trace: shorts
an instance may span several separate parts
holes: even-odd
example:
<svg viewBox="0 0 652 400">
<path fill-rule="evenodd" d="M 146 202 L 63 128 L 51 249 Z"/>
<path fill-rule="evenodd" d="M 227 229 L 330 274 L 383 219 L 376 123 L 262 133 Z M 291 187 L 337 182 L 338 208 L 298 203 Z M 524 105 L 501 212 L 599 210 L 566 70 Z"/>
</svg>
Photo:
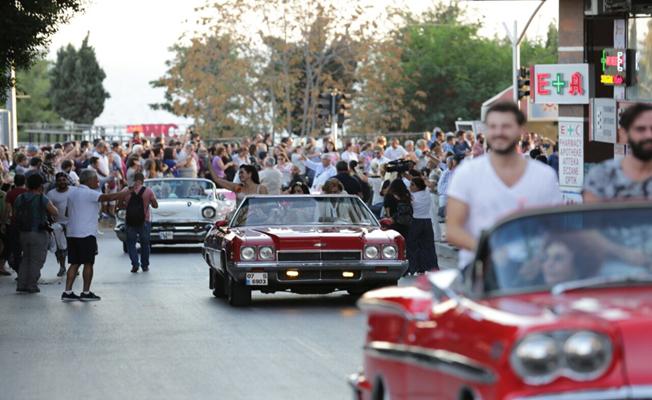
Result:
<svg viewBox="0 0 652 400">
<path fill-rule="evenodd" d="M 95 257 L 98 253 L 97 241 L 95 236 L 88 236 L 83 238 L 67 237 L 68 255 L 68 260 L 69 264 L 77 265 L 86 264 L 94 264 Z"/>
</svg>

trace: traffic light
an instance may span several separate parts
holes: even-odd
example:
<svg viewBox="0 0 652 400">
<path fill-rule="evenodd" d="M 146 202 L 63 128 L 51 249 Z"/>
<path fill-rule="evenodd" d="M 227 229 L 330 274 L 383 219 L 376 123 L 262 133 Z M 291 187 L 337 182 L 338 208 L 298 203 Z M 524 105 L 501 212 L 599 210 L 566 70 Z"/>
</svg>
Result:
<svg viewBox="0 0 652 400">
<path fill-rule="evenodd" d="M 530 96 L 530 69 L 527 67 L 521 67 L 519 71 L 518 82 L 518 99 L 521 100 L 522 98 Z"/>
<path fill-rule="evenodd" d="M 334 97 L 331 93 L 320 93 L 318 97 L 317 104 L 317 118 L 328 118 L 332 114 Z"/>
<path fill-rule="evenodd" d="M 351 94 L 346 93 L 342 93 L 337 95 L 336 99 L 337 103 L 336 102 L 337 123 L 338 127 L 342 128 L 345 121 L 351 117 L 350 111 L 352 107 L 352 105 L 350 101 L 352 97 Z"/>
</svg>

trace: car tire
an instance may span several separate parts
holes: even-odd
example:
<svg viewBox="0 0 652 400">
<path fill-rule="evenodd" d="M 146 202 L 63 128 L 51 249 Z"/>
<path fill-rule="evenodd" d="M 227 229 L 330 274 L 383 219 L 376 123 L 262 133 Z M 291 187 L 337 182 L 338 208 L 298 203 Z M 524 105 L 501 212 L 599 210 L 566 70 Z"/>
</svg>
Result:
<svg viewBox="0 0 652 400">
<path fill-rule="evenodd" d="M 213 295 L 217 298 L 226 298 L 227 296 L 226 286 L 224 281 L 224 277 L 219 273 L 212 268 L 210 268 L 210 278 L 212 283 L 213 291 Z"/>
<path fill-rule="evenodd" d="M 230 275 L 227 279 L 227 293 L 228 301 L 230 305 L 236 307 L 240 307 L 249 306 L 251 303 L 252 294 L 251 293 L 251 289 L 240 283 L 235 281 Z"/>
<path fill-rule="evenodd" d="M 374 400 L 390 400 L 391 398 L 384 385 L 382 379 L 378 378 L 372 388 L 372 392 L 371 399 Z"/>
</svg>

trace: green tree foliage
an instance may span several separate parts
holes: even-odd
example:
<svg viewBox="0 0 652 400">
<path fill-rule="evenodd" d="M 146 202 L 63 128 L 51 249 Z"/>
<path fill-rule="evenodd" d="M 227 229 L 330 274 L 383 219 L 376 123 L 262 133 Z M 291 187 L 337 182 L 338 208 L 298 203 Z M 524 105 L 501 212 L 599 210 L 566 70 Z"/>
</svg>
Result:
<svg viewBox="0 0 652 400">
<path fill-rule="evenodd" d="M 17 107 L 17 117 L 19 122 L 39 122 L 52 123 L 61 121 L 61 117 L 54 112 L 49 98 L 50 82 L 50 73 L 51 63 L 46 60 L 37 60 L 30 69 L 17 71 L 16 78 L 17 93 L 22 96 L 19 99 Z"/>
<path fill-rule="evenodd" d="M 54 110 L 63 118 L 78 123 L 91 124 L 103 112 L 105 100 L 111 96 L 106 92 L 102 83 L 106 76 L 96 58 L 94 49 L 88 43 L 88 34 L 83 41 L 78 51 L 70 43 L 67 47 L 58 49 L 56 62 L 51 72 L 51 87 L 49 92 Z"/>
<path fill-rule="evenodd" d="M 0 2 L 0 102 L 4 102 L 7 88 L 13 84 L 7 75 L 12 66 L 17 69 L 27 69 L 34 60 L 38 59 L 49 42 L 49 38 L 55 33 L 59 25 L 67 21 L 75 13 L 81 11 L 85 2 L 84 0 L 55 0 L 33 1 L 16 1 L 6 0 Z"/>
</svg>

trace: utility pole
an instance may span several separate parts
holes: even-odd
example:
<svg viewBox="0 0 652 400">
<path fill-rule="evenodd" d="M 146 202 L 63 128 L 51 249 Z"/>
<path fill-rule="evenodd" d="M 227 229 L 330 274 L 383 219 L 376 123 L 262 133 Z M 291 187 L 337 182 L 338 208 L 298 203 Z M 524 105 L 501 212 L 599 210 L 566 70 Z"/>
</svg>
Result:
<svg viewBox="0 0 652 400">
<path fill-rule="evenodd" d="M 513 99 L 515 103 L 519 104 L 518 89 L 518 82 L 520 66 L 520 45 L 518 33 L 518 24 L 515 19 L 513 27 L 513 31 L 510 31 L 506 23 L 503 22 L 503 26 L 507 32 L 508 37 L 512 45 L 512 83 Z"/>
<path fill-rule="evenodd" d="M 3 144 L 7 145 L 10 151 L 13 151 L 16 146 L 17 148 L 17 117 L 16 92 L 14 82 L 15 84 L 15 71 L 13 67 L 11 67 L 8 73 L 12 83 L 6 94 L 7 98 L 6 105 L 8 112 L 8 131 L 2 135 L 0 139 Z"/>
<path fill-rule="evenodd" d="M 331 118 L 331 137 L 334 145 L 337 147 L 338 134 L 337 115 L 337 102 L 338 94 L 336 89 L 329 94 L 331 95 L 330 100 L 330 104 L 331 108 L 330 112 Z"/>
</svg>

